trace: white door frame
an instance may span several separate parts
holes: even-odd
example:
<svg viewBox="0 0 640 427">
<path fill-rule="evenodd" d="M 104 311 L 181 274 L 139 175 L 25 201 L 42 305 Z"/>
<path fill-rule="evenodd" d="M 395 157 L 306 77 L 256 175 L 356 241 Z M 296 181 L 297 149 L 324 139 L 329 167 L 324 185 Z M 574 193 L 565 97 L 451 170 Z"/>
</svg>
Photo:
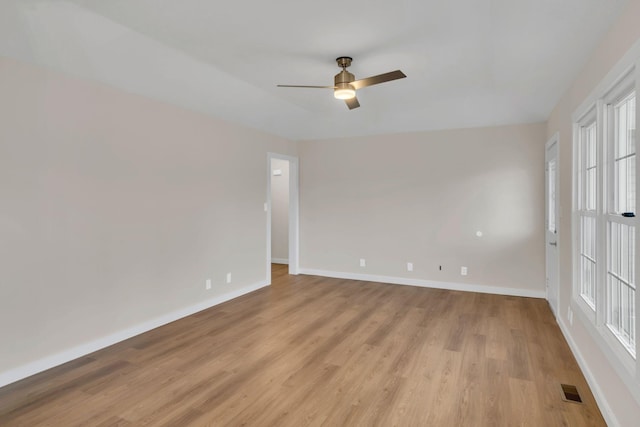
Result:
<svg viewBox="0 0 640 427">
<path fill-rule="evenodd" d="M 289 161 L 289 231 L 288 235 L 289 241 L 289 251 L 288 258 L 289 274 L 296 275 L 299 273 L 299 159 L 296 157 L 275 153 L 269 152 L 267 158 L 267 202 L 265 206 L 267 213 L 267 238 L 266 277 L 268 283 L 271 283 L 271 198 L 271 163 L 272 159 L 277 159 Z"/>
<path fill-rule="evenodd" d="M 545 232 L 545 275 L 546 297 L 555 316 L 558 317 L 559 297 L 559 277 L 560 273 L 559 268 L 559 227 L 560 221 L 559 192 L 559 134 L 555 133 L 545 145 Z M 549 229 L 549 209 L 548 202 L 549 198 L 548 165 L 549 160 L 548 155 L 553 146 L 555 145 L 555 211 L 555 236 L 553 242 L 550 236 Z M 549 259 L 551 255 L 555 257 L 555 286 L 549 284 L 550 270 Z"/>
</svg>

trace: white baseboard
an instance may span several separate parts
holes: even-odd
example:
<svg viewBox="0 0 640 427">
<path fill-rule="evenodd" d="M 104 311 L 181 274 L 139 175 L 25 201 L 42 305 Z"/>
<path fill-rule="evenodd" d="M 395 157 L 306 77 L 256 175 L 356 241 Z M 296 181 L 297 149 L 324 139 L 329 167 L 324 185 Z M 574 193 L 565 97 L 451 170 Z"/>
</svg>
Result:
<svg viewBox="0 0 640 427">
<path fill-rule="evenodd" d="M 513 296 L 540 298 L 545 299 L 546 295 L 544 290 L 536 291 L 538 290 L 499 287 L 493 286 L 435 281 L 388 276 L 382 276 L 366 274 L 339 272 L 313 269 L 301 268 L 298 273 L 304 274 L 335 278 L 377 282 L 393 284 L 414 286 L 432 288 L 453 290 L 495 294 Z"/>
<path fill-rule="evenodd" d="M 582 371 L 606 422 L 609 427 L 620 427 L 620 424 L 610 406 L 606 398 L 606 396 L 590 369 L 579 348 L 575 342 L 564 322 L 561 317 L 558 317 L 557 321 L 564 336 Z"/>
<path fill-rule="evenodd" d="M 277 264 L 284 264 L 288 265 L 289 264 L 289 260 L 285 258 L 272 258 L 271 261 L 272 263 Z"/>
<path fill-rule="evenodd" d="M 118 332 L 112 334 L 46 357 L 19 367 L 0 373 L 0 387 L 7 385 L 46 370 L 94 352 L 153 329 L 238 297 L 269 285 L 266 280 L 261 282 L 221 295 L 182 309 L 174 311 Z"/>
</svg>

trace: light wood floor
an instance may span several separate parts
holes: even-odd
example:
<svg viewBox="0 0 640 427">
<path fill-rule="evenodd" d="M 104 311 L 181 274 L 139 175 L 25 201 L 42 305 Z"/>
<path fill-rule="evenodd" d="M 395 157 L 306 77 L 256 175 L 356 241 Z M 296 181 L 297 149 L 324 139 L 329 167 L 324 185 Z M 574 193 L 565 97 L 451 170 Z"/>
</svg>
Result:
<svg viewBox="0 0 640 427">
<path fill-rule="evenodd" d="M 422 426 L 587 426 L 606 425 L 545 300 L 469 293 L 306 276 L 287 276 L 285 266 L 274 266 L 273 285 L 131 339 L 62 366 L 0 389 L 0 426 L 147 426 L 227 425 L 270 426 L 341 425 Z M 560 383 L 576 384 L 586 404 L 567 403 L 561 399 Z"/>
</svg>

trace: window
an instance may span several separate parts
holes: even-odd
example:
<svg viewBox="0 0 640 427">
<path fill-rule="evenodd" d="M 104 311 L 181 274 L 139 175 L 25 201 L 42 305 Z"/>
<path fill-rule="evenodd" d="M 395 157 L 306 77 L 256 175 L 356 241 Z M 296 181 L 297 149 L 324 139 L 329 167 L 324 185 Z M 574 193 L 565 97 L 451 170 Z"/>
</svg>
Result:
<svg viewBox="0 0 640 427">
<path fill-rule="evenodd" d="M 637 157 L 636 152 L 636 95 L 635 70 L 632 70 L 599 97 L 595 97 L 576 121 L 574 128 L 574 275 L 573 300 L 593 325 L 596 335 L 600 337 L 604 346 L 633 373 L 640 372 L 640 364 L 637 360 L 636 321 L 636 234 L 640 215 L 636 210 Z"/>
<path fill-rule="evenodd" d="M 581 230 L 580 273 L 580 295 L 591 308 L 595 311 L 596 277 L 596 221 L 594 217 L 584 216 L 581 219 Z"/>
<path fill-rule="evenodd" d="M 611 221 L 609 225 L 609 245 L 610 249 L 608 258 L 606 299 L 607 303 L 607 327 L 611 330 L 630 353 L 635 357 L 635 287 L 634 282 L 635 270 L 634 266 L 635 240 L 635 227 Z"/>
<path fill-rule="evenodd" d="M 596 123 L 594 120 L 592 123 L 581 128 L 580 162 L 581 168 L 580 176 L 582 189 L 581 194 L 581 210 L 588 211 L 596 211 L 596 178 L 597 168 L 596 160 L 597 156 L 596 141 Z"/>
<path fill-rule="evenodd" d="M 597 155 L 595 110 L 593 110 L 584 125 L 580 125 L 578 148 L 579 165 L 578 176 L 579 198 L 578 208 L 580 218 L 579 245 L 580 249 L 579 286 L 580 295 L 591 309 L 595 311 L 596 289 L 596 269 L 597 259 L 596 255 L 597 239 L 596 224 L 597 210 Z"/>
<path fill-rule="evenodd" d="M 607 216 L 607 241 L 606 308 L 606 325 L 631 355 L 635 356 L 635 245 L 636 179 L 635 113 L 635 90 L 625 94 L 618 100 L 607 105 L 607 124 L 610 129 L 607 140 L 608 148 L 612 158 L 610 176 L 607 187 L 608 192 L 613 195 Z"/>
<path fill-rule="evenodd" d="M 632 92 L 623 99 L 613 106 L 613 132 L 611 144 L 613 145 L 614 153 L 613 159 L 614 161 L 614 178 L 611 183 L 613 187 L 614 203 L 613 212 L 619 214 L 635 211 L 635 183 L 636 179 L 635 168 L 635 158 L 636 154 L 635 145 L 635 92 Z"/>
</svg>

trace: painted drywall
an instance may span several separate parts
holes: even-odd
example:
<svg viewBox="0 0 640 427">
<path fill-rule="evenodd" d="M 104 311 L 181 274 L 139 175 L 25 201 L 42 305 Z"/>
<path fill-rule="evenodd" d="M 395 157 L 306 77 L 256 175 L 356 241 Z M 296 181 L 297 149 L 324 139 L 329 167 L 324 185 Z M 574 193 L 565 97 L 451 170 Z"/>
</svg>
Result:
<svg viewBox="0 0 640 427">
<path fill-rule="evenodd" d="M 0 374 L 162 316 L 265 281 L 266 240 L 267 152 L 296 155 L 295 143 L 223 121 L 11 59 L 0 58 L 0 343 Z M 232 272 L 232 284 L 225 284 L 226 272 Z M 212 279 L 212 290 L 205 290 L 205 279 Z"/>
<path fill-rule="evenodd" d="M 559 306 L 560 322 L 565 325 L 569 340 L 575 343 L 575 351 L 579 353 L 592 379 L 603 392 L 600 397 L 606 399 L 606 404 L 615 418 L 614 422 L 621 426 L 636 425 L 640 412 L 640 406 L 589 334 L 580 316 L 575 316 L 572 326 L 567 316 L 571 298 L 572 282 L 572 262 L 571 225 L 572 203 L 572 114 L 598 84 L 640 37 L 640 26 L 637 21 L 640 16 L 640 1 L 631 1 L 608 33 L 603 39 L 569 89 L 559 101 L 548 120 L 547 134 L 549 138 L 558 131 L 560 144 L 560 189 L 559 193 L 560 213 L 558 238 L 560 259 L 559 268 L 560 285 Z"/>
<path fill-rule="evenodd" d="M 278 263 L 284 263 L 288 262 L 289 248 L 289 161 L 280 159 L 272 159 L 271 167 L 271 251 L 272 261 Z M 282 173 L 277 176 L 273 174 L 277 169 Z"/>
<path fill-rule="evenodd" d="M 301 166 L 300 191 L 301 243 L 300 263 L 303 270 L 318 270 L 336 273 L 360 274 L 461 284 L 480 285 L 541 294 L 544 290 L 544 162 L 545 123 L 514 126 L 400 134 L 355 138 L 300 142 L 298 148 Z M 468 267 L 468 276 L 460 276 L 461 266 Z M 360 258 L 366 259 L 366 267 L 359 267 Z M 413 263 L 414 271 L 407 271 L 407 262 Z"/>
</svg>

